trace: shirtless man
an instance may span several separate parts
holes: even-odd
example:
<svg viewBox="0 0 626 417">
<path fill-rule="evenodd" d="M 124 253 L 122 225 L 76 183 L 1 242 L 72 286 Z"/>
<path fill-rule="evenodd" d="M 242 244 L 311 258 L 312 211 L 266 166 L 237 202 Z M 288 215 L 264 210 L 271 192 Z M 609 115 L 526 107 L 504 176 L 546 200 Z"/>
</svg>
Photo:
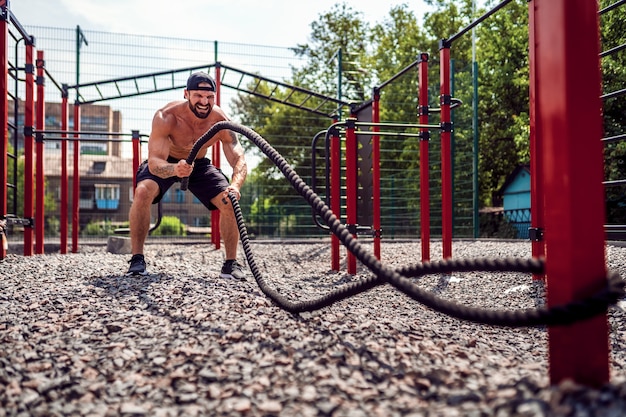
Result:
<svg viewBox="0 0 626 417">
<path fill-rule="evenodd" d="M 220 213 L 220 232 L 224 242 L 226 259 L 220 273 L 221 277 L 245 280 L 245 275 L 240 264 L 236 261 L 239 238 L 238 229 L 232 206 L 228 194 L 232 192 L 239 200 L 240 190 L 248 173 L 243 149 L 234 132 L 227 130 L 221 130 L 202 147 L 193 163 L 189 165 L 186 160 L 196 140 L 217 122 L 228 120 L 222 109 L 215 105 L 216 83 L 207 73 L 198 72 L 190 75 L 184 94 L 185 100 L 170 103 L 156 112 L 152 122 L 152 128 L 148 143 L 148 159 L 141 164 L 136 175 L 137 184 L 129 214 L 132 257 L 127 275 L 147 275 L 146 265 L 143 253 L 144 245 L 150 226 L 150 205 L 158 202 L 169 188 L 184 177 L 189 177 L 188 189 L 210 210 L 218 209 Z M 227 177 L 206 158 L 207 149 L 218 141 L 222 143 L 223 152 L 233 171 L 232 180 L 229 184 Z"/>
</svg>

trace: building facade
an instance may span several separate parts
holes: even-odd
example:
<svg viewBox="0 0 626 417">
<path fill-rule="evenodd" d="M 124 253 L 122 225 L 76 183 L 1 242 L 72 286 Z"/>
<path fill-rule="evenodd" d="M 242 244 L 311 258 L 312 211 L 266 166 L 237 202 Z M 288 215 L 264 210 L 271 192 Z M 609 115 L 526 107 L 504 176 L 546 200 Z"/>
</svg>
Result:
<svg viewBox="0 0 626 417">
<path fill-rule="evenodd" d="M 80 152 L 78 158 L 79 200 L 79 219 L 81 232 L 90 223 L 109 223 L 114 226 L 122 226 L 127 224 L 129 211 L 133 195 L 132 139 L 130 135 L 122 133 L 114 135 L 109 132 L 122 132 L 122 114 L 109 106 L 99 105 L 81 105 L 81 133 L 77 139 L 72 134 L 68 139 L 56 131 L 61 130 L 61 103 L 46 103 L 46 118 L 44 140 L 44 172 L 46 187 L 46 193 L 52 197 L 55 203 L 54 211 L 46 213 L 46 218 L 51 219 L 50 226 L 60 217 L 61 206 L 67 205 L 68 213 L 71 213 L 74 187 L 75 169 L 74 154 L 77 145 Z M 174 186 L 164 195 L 161 212 L 163 216 L 173 216 L 179 218 L 184 225 L 198 227 L 210 225 L 208 210 L 190 193 L 179 190 Z M 63 157 L 63 141 L 67 141 L 66 166 L 68 181 L 68 201 L 62 201 Z M 17 129 L 18 134 L 17 141 L 13 140 L 20 155 L 24 153 L 24 140 L 23 129 Z M 24 121 L 23 102 L 18 102 L 17 125 L 22 127 Z M 70 111 L 68 130 L 72 131 L 74 127 L 73 112 Z M 156 207 L 153 215 L 157 217 Z"/>
</svg>

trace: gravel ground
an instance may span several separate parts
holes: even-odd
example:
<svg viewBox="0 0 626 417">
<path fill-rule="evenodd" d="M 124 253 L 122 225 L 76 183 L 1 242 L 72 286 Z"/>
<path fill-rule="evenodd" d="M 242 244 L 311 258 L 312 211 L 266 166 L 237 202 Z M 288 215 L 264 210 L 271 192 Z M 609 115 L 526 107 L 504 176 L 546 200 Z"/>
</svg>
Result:
<svg viewBox="0 0 626 417">
<path fill-rule="evenodd" d="M 626 300 L 609 309 L 611 383 L 597 390 L 566 382 L 554 387 L 548 383 L 547 334 L 544 328 L 499 328 L 459 321 L 426 308 L 387 284 L 313 312 L 293 315 L 274 305 L 260 290 L 249 270 L 247 283 L 217 278 L 223 255 L 208 244 L 187 245 L 151 243 L 145 248 L 150 276 L 124 277 L 129 256 L 106 253 L 106 245 L 83 246 L 77 254 L 24 256 L 11 254 L 0 263 L 0 416 L 382 416 L 622 416 L 626 414 Z M 267 281 L 293 300 L 311 299 L 369 274 L 361 268 L 356 276 L 330 271 L 330 245 L 326 240 L 303 242 L 250 242 L 256 261 Z M 467 305 L 504 309 L 533 308 L 544 303 L 544 288 L 524 273 L 473 273 L 423 277 L 418 281 L 422 287 Z M 528 242 L 454 242 L 454 257 L 531 257 Z M 419 242 L 382 242 L 382 261 L 392 267 L 410 265 L 420 258 Z M 626 277 L 626 248 L 607 245 L 608 266 Z M 440 243 L 432 242 L 432 260 L 441 259 Z"/>
</svg>

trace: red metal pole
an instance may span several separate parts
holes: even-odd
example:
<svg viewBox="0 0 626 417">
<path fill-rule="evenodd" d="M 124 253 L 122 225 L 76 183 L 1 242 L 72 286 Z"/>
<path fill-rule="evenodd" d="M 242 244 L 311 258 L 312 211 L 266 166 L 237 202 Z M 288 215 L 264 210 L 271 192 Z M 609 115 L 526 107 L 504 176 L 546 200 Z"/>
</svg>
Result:
<svg viewBox="0 0 626 417">
<path fill-rule="evenodd" d="M 352 234 L 355 239 L 357 236 L 356 232 L 357 222 L 358 185 L 357 180 L 358 176 L 357 149 L 358 145 L 355 130 L 355 123 L 357 119 L 351 115 L 346 121 L 346 222 L 349 227 L 355 227 Z M 347 257 L 347 264 L 348 274 L 356 275 L 356 257 L 348 250 Z"/>
<path fill-rule="evenodd" d="M 420 226 L 421 234 L 422 262 L 430 261 L 430 204 L 429 171 L 429 147 L 430 133 L 427 128 L 420 128 Z M 421 52 L 418 66 L 419 72 L 419 123 L 424 125 L 428 124 L 429 118 L 428 76 L 428 63 L 429 55 Z"/>
<path fill-rule="evenodd" d="M 44 180 L 45 176 L 44 169 L 44 149 L 43 134 L 39 133 L 36 136 L 36 158 L 36 205 L 35 232 L 36 236 L 35 243 L 35 254 L 44 254 L 45 214 L 44 204 L 45 198 Z M 37 71 L 37 107 L 36 129 L 40 132 L 45 130 L 45 67 L 44 52 L 40 50 L 37 53 L 37 59 L 36 63 Z"/>
<path fill-rule="evenodd" d="M 341 220 L 341 152 L 340 139 L 338 131 L 335 127 L 332 133 L 330 147 L 330 171 L 331 169 L 330 177 L 331 209 L 337 218 Z M 335 234 L 331 234 L 331 269 L 334 271 L 339 271 L 340 267 L 340 243 L 339 239 Z M 335 123 L 338 121 L 336 118 Z"/>
<path fill-rule="evenodd" d="M 590 295 L 606 285 L 605 237 L 604 227 L 605 215 L 603 179 L 602 118 L 601 85 L 599 53 L 598 2 L 585 0 L 533 0 L 535 25 L 535 74 L 537 110 L 536 125 L 544 171 L 545 211 L 546 272 L 548 291 L 548 306 L 565 304 Z M 607 314 L 602 315 L 564 327 L 549 327 L 550 382 L 555 384 L 566 379 L 599 387 L 609 381 L 609 351 Z"/>
<path fill-rule="evenodd" d="M 211 240 L 215 247 L 215 249 L 220 249 L 221 245 L 221 235 L 219 226 L 220 220 L 220 215 L 219 210 L 213 210 L 211 213 Z M 215 69 L 216 93 L 216 105 L 220 106 L 221 100 L 221 66 L 217 63 Z M 218 168 L 221 166 L 221 147 L 219 142 L 216 142 L 212 147 L 212 153 L 213 165 Z"/>
<path fill-rule="evenodd" d="M 380 136 L 375 134 L 372 138 L 372 162 L 373 214 L 374 254 L 377 259 L 381 260 L 381 236 L 382 232 L 381 225 L 381 204 L 380 181 Z M 380 89 L 375 88 L 373 93 L 372 114 L 372 119 L 373 123 L 380 123 Z M 373 125 L 373 132 L 379 132 L 379 126 Z"/>
<path fill-rule="evenodd" d="M 68 171 L 67 167 L 68 161 L 67 157 L 68 149 L 67 133 L 62 134 L 61 149 L 61 187 L 60 210 L 60 254 L 67 254 L 68 234 L 68 203 L 69 199 L 68 194 Z M 65 87 L 62 92 L 61 121 L 61 129 L 65 132 L 68 130 L 69 123 L 68 98 L 68 92 Z"/>
<path fill-rule="evenodd" d="M 74 152 L 73 159 L 74 164 L 73 169 L 73 185 L 72 208 L 72 253 L 78 253 L 78 240 L 80 228 L 79 217 L 80 184 L 80 174 L 79 163 L 80 147 L 79 134 L 77 133 L 73 135 L 75 139 L 73 149 Z M 74 105 L 74 131 L 79 133 L 81 125 L 80 119 L 81 115 L 80 103 L 77 100 Z"/>
<path fill-rule="evenodd" d="M 34 49 L 33 43 L 27 43 L 25 53 L 25 91 L 24 114 L 24 154 L 25 158 L 24 171 L 24 211 L 23 216 L 27 219 L 34 219 L 34 201 L 35 185 L 33 180 L 34 176 L 34 130 L 35 126 L 34 117 L 35 107 L 34 98 L 35 93 L 34 86 L 34 74 L 35 70 L 33 57 Z M 33 227 L 24 227 L 24 245 L 23 252 L 25 256 L 32 256 L 34 252 L 34 231 Z"/>
<path fill-rule="evenodd" d="M 7 191 L 8 173 L 8 149 L 9 144 L 8 125 L 8 70 L 9 66 L 8 57 L 8 27 L 9 9 L 6 2 L 1 6 L 2 16 L 0 19 L 0 91 L 6 92 L 0 96 L 0 127 L 3 137 L 0 141 L 0 156 L 2 159 L 2 166 L 0 169 L 0 219 L 4 218 L 7 212 L 7 203 L 8 195 Z M 7 240 L 0 243 L 0 261 L 6 257 L 6 251 L 5 244 L 9 245 Z M 3 234 L 2 239 L 8 239 Z"/>
<path fill-rule="evenodd" d="M 534 4 L 529 1 L 529 45 L 530 67 L 529 111 L 530 121 L 530 158 L 531 180 L 531 228 L 534 233 L 531 240 L 532 254 L 533 258 L 545 257 L 545 243 L 543 239 L 544 223 L 544 195 L 543 180 L 544 176 L 537 132 L 539 128 L 537 119 L 538 105 L 536 91 L 536 44 Z M 533 274 L 533 279 L 538 280 L 546 279 L 544 274 Z"/>
<path fill-rule="evenodd" d="M 133 158 L 132 162 L 133 182 L 133 193 L 136 187 L 136 177 L 135 173 L 136 173 L 141 162 L 141 144 L 140 140 L 139 131 L 133 129 L 132 134 L 132 142 Z"/>
<path fill-rule="evenodd" d="M 452 129 L 450 105 L 451 104 L 450 87 L 450 46 L 446 40 L 442 40 L 440 46 L 440 76 L 441 140 L 441 168 L 442 198 L 442 233 L 443 259 L 452 258 L 452 172 L 451 149 L 451 133 Z"/>
<path fill-rule="evenodd" d="M 132 134 L 133 156 L 133 191 L 137 186 L 137 178 L 135 174 L 139 168 L 139 166 L 141 163 L 141 139 L 139 136 L 139 130 L 133 130 Z"/>
</svg>

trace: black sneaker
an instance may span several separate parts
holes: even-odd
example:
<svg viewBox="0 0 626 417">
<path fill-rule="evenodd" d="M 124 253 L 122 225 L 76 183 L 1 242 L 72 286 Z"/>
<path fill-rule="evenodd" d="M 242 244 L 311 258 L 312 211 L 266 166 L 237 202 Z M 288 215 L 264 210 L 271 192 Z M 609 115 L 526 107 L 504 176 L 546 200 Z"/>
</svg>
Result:
<svg viewBox="0 0 626 417">
<path fill-rule="evenodd" d="M 242 267 L 236 260 L 226 260 L 223 265 L 221 270 L 220 277 L 223 278 L 233 278 L 238 280 L 245 281 L 246 277 Z"/>
<path fill-rule="evenodd" d="M 143 254 L 136 254 L 132 256 L 130 262 L 129 260 L 130 266 L 128 271 L 125 276 L 140 275 L 144 276 L 149 274 L 146 269 L 146 265 Z"/>
</svg>

